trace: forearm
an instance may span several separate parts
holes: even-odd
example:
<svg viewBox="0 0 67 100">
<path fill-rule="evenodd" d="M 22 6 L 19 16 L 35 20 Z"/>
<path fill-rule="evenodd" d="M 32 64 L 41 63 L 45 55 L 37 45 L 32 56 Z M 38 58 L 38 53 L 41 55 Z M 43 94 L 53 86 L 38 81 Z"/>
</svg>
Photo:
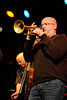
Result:
<svg viewBox="0 0 67 100">
<path fill-rule="evenodd" d="M 31 62 L 33 58 L 32 48 L 33 44 L 31 40 L 26 40 L 24 47 L 24 57 L 27 62 Z"/>
<path fill-rule="evenodd" d="M 16 92 L 19 93 L 21 85 L 21 83 L 18 83 L 16 86 Z"/>
</svg>

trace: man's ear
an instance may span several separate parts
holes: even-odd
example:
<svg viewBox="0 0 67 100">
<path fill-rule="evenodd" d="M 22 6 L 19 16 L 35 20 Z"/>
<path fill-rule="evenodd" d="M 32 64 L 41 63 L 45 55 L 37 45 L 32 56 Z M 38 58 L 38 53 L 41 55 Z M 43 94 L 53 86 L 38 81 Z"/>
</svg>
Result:
<svg viewBox="0 0 67 100">
<path fill-rule="evenodd" d="M 56 30 L 57 29 L 57 25 L 54 25 L 54 29 Z"/>
</svg>

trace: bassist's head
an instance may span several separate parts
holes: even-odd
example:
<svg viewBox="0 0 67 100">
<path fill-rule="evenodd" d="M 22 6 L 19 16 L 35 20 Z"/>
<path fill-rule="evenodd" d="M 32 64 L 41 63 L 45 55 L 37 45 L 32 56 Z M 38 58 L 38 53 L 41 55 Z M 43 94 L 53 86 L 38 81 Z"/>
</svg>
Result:
<svg viewBox="0 0 67 100">
<path fill-rule="evenodd" d="M 19 53 L 16 57 L 16 61 L 17 61 L 20 66 L 21 64 L 21 67 L 24 67 L 26 64 L 26 62 L 24 58 L 23 52 Z"/>
</svg>

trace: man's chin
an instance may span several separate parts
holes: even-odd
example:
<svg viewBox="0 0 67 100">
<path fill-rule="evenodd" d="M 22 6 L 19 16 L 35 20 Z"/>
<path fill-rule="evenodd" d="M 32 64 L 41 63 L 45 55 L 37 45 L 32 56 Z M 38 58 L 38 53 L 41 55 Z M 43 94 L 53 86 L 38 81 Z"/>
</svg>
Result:
<svg viewBox="0 0 67 100">
<path fill-rule="evenodd" d="M 20 65 L 23 67 L 25 67 L 25 65 Z"/>
</svg>

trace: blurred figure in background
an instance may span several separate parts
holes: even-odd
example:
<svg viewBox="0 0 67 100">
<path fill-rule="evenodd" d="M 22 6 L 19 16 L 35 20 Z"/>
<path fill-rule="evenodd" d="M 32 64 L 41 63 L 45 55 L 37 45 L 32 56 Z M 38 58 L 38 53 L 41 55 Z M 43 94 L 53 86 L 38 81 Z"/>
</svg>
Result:
<svg viewBox="0 0 67 100">
<path fill-rule="evenodd" d="M 30 63 L 27 63 L 24 58 L 23 52 L 22 53 L 20 53 L 16 56 L 16 60 L 18 64 L 20 65 L 19 69 L 17 70 L 17 73 L 16 73 L 16 82 L 15 83 L 16 83 L 16 92 L 11 95 L 11 99 L 14 100 L 18 99 L 19 93 L 21 86 L 22 77 L 25 70 L 26 66 L 28 66 L 28 68 L 27 68 L 27 74 L 26 74 L 25 82 L 24 82 L 24 86 L 23 85 L 22 94 L 21 95 L 23 95 L 23 98 L 21 98 L 21 100 L 25 99 L 24 100 L 28 100 L 29 90 L 30 89 L 30 84 L 29 83 L 31 83 L 30 79 L 31 80 L 29 76 Z M 30 72 L 31 78 L 32 78 L 32 76 Z M 31 72 L 31 71 L 30 71 Z"/>
<path fill-rule="evenodd" d="M 3 55 L 1 49 L 0 50 L 0 63 L 2 60 Z"/>
</svg>

